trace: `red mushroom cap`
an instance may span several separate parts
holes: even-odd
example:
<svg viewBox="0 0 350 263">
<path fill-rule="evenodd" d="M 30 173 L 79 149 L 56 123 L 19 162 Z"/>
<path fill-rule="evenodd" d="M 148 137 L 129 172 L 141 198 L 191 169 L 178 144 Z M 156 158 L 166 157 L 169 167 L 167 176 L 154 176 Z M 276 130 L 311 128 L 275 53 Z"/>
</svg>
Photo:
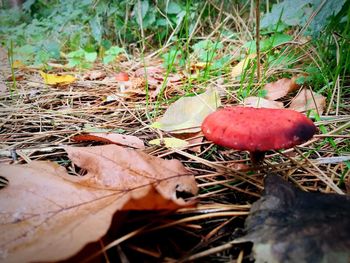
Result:
<svg viewBox="0 0 350 263">
<path fill-rule="evenodd" d="M 125 72 L 120 72 L 115 75 L 115 79 L 118 81 L 128 81 L 129 79 L 129 77 L 127 73 Z"/>
<path fill-rule="evenodd" d="M 228 107 L 220 109 L 215 112 L 208 115 L 202 124 L 202 130 L 206 138 L 219 145 L 232 148 L 238 150 L 247 150 L 251 152 L 282 149 L 286 149 L 302 143 L 310 139 L 316 131 L 316 127 L 312 121 L 302 114 L 293 110 L 283 109 L 254 108 L 248 107 Z"/>
</svg>

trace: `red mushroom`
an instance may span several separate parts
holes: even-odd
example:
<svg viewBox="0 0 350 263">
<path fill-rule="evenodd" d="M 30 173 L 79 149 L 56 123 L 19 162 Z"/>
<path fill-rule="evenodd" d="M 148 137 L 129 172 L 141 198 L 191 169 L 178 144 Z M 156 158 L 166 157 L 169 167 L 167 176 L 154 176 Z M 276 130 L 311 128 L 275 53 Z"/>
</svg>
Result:
<svg viewBox="0 0 350 263">
<path fill-rule="evenodd" d="M 122 92 L 126 91 L 125 90 L 125 86 L 128 82 L 129 81 L 129 77 L 127 73 L 125 72 L 120 72 L 115 75 L 115 80 L 117 80 L 119 84 L 120 90 Z"/>
<path fill-rule="evenodd" d="M 202 130 L 206 138 L 219 145 L 239 150 L 246 150 L 250 152 L 251 159 L 253 163 L 257 163 L 263 160 L 266 151 L 270 150 L 287 149 L 307 141 L 313 136 L 316 131 L 316 127 L 312 121 L 302 114 L 293 110 L 283 109 L 253 108 L 249 107 L 229 107 L 220 109 L 206 117 L 202 124 Z"/>
<path fill-rule="evenodd" d="M 128 81 L 129 79 L 129 77 L 127 73 L 125 72 L 120 72 L 115 75 L 115 79 L 118 81 Z"/>
</svg>

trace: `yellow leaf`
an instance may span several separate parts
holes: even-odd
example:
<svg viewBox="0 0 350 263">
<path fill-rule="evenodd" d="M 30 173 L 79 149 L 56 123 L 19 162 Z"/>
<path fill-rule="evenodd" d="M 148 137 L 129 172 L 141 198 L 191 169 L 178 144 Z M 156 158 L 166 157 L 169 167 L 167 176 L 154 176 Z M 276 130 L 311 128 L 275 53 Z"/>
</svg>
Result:
<svg viewBox="0 0 350 263">
<path fill-rule="evenodd" d="M 150 127 L 158 129 L 161 129 L 162 126 L 161 123 L 156 121 L 157 122 L 152 123 L 150 126 Z"/>
<path fill-rule="evenodd" d="M 70 75 L 65 75 L 49 74 L 45 73 L 42 71 L 40 71 L 40 75 L 41 75 L 43 79 L 45 84 L 50 85 L 66 85 L 71 83 L 75 81 L 76 79 L 74 76 Z"/>
<path fill-rule="evenodd" d="M 174 103 L 170 105 L 168 109 L 163 116 L 156 122 L 152 124 L 152 127 L 155 127 L 165 131 L 176 133 L 184 133 L 197 132 L 201 130 L 201 125 L 205 117 L 209 114 L 217 109 L 221 104 L 220 98 L 217 91 L 213 88 L 209 88 L 206 92 L 194 97 L 183 97 L 178 100 Z"/>
<path fill-rule="evenodd" d="M 23 62 L 19 60 L 17 60 L 13 61 L 13 65 L 12 63 L 13 68 L 18 69 L 23 68 L 27 67 L 26 66 Z"/>
<path fill-rule="evenodd" d="M 185 147 L 189 144 L 187 141 L 176 138 L 169 137 L 171 138 L 156 139 L 149 141 L 149 144 L 153 145 L 164 146 L 168 148 L 181 148 Z"/>
<path fill-rule="evenodd" d="M 236 77 L 242 74 L 243 72 L 249 64 L 249 61 L 256 57 L 256 54 L 251 54 L 249 55 L 232 68 L 231 75 L 232 77 Z"/>
<path fill-rule="evenodd" d="M 211 65 L 211 63 L 203 62 L 198 62 L 194 64 L 191 64 L 191 69 L 194 70 L 202 70 Z"/>
</svg>

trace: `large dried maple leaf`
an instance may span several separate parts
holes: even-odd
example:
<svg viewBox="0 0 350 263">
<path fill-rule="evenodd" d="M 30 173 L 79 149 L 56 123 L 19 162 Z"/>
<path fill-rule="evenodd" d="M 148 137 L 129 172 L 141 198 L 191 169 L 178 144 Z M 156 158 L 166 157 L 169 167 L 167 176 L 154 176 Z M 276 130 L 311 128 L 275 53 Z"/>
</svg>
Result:
<svg viewBox="0 0 350 263">
<path fill-rule="evenodd" d="M 67 147 L 67 152 L 74 163 L 87 170 L 87 175 L 80 177 L 69 176 L 63 167 L 51 162 L 35 162 L 25 165 L 2 165 L 0 175 L 8 179 L 9 185 L 0 191 L 0 262 L 53 261 L 63 260 L 72 256 L 82 249 L 86 244 L 98 240 L 107 232 L 113 216 L 116 211 L 124 209 L 175 209 L 187 204 L 184 200 L 177 198 L 176 192 L 186 191 L 195 194 L 197 190 L 193 175 L 176 160 L 165 160 L 148 155 L 142 152 L 113 145 L 82 148 Z"/>
</svg>

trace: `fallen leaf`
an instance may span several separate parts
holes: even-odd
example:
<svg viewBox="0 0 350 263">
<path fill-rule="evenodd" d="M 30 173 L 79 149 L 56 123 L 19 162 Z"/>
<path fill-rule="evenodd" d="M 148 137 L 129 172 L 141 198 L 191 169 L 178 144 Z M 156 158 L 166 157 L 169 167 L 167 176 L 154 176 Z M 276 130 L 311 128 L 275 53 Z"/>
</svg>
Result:
<svg viewBox="0 0 350 263">
<path fill-rule="evenodd" d="M 316 110 L 317 107 L 318 113 L 320 115 L 324 112 L 326 105 L 326 98 L 323 96 L 308 89 L 302 89 L 299 94 L 298 94 L 293 98 L 289 107 L 289 109 L 291 109 L 300 112 L 306 112 L 310 110 Z"/>
<path fill-rule="evenodd" d="M 185 140 L 188 142 L 189 146 L 187 149 L 190 151 L 198 153 L 202 152 L 201 151 L 201 145 L 197 145 L 195 144 L 200 144 L 203 140 L 203 136 L 202 132 L 197 132 L 193 133 L 179 133 L 171 134 L 175 137 L 179 139 Z M 191 145 L 195 145 L 196 146 L 191 146 Z"/>
<path fill-rule="evenodd" d="M 261 108 L 265 108 L 280 109 L 284 108 L 284 106 L 282 102 L 279 102 L 265 99 L 260 97 L 252 96 L 244 99 L 243 104 L 244 106 L 248 107 Z"/>
<path fill-rule="evenodd" d="M 203 62 L 198 62 L 190 65 L 190 69 L 193 71 L 200 70 L 204 70 L 206 68 L 211 66 L 211 63 Z"/>
<path fill-rule="evenodd" d="M 198 132 L 202 129 L 200 127 L 205 117 L 209 114 L 217 109 L 221 104 L 220 98 L 216 90 L 210 87 L 206 92 L 196 96 L 190 97 L 183 97 L 177 100 L 175 103 L 171 104 L 163 116 L 156 122 L 152 124 L 152 127 L 161 129 L 162 130 L 174 133 L 185 133 Z"/>
<path fill-rule="evenodd" d="M 165 73 L 165 69 L 163 67 L 159 66 L 150 66 L 148 67 L 144 67 L 140 68 L 135 71 L 135 76 L 138 77 L 142 77 L 146 78 L 147 76 L 147 81 L 148 85 L 158 85 L 163 79 Z"/>
<path fill-rule="evenodd" d="M 18 73 L 14 75 L 11 74 L 7 76 L 6 80 L 9 81 L 13 81 L 14 78 L 16 81 L 21 81 L 25 79 L 25 75 L 23 74 Z"/>
<path fill-rule="evenodd" d="M 84 80 L 95 80 L 104 79 L 106 76 L 106 72 L 99 70 L 91 70 L 93 71 L 88 71 L 88 72 L 84 74 L 83 79 Z"/>
<path fill-rule="evenodd" d="M 249 55 L 243 59 L 237 64 L 232 68 L 231 75 L 234 78 L 240 76 L 250 63 L 250 61 L 256 57 L 256 54 L 251 54 Z"/>
<path fill-rule="evenodd" d="M 71 83 L 75 81 L 77 79 L 73 76 L 71 75 L 65 75 L 49 74 L 45 73 L 42 71 L 39 72 L 44 81 L 45 84 L 50 85 L 66 85 Z"/>
<path fill-rule="evenodd" d="M 117 133 L 101 133 L 95 132 L 97 133 L 86 133 L 78 135 L 72 137 L 72 140 L 77 141 L 97 141 L 101 142 L 112 143 L 120 145 L 127 146 L 139 149 L 144 149 L 144 142 L 136 136 L 119 134 Z"/>
<path fill-rule="evenodd" d="M 240 171 L 249 171 L 253 168 L 251 166 L 241 163 L 230 163 L 226 166 L 228 167 L 235 170 Z"/>
<path fill-rule="evenodd" d="M 12 63 L 13 68 L 18 69 L 22 69 L 26 67 L 26 66 L 23 62 L 19 60 L 17 60 L 13 61 L 13 65 Z"/>
<path fill-rule="evenodd" d="M 167 74 L 166 70 L 161 66 L 151 66 L 144 68 L 144 67 L 139 69 L 135 71 L 135 76 L 138 77 L 143 77 L 141 78 L 147 79 L 147 84 L 152 87 L 157 87 L 155 91 L 151 92 L 151 97 L 154 98 L 158 95 L 162 88 L 177 84 L 183 79 L 183 75 L 182 75 L 178 73 L 169 73 Z M 164 81 L 166 81 L 166 84 L 163 84 Z"/>
<path fill-rule="evenodd" d="M 181 148 L 185 147 L 189 144 L 187 141 L 176 138 L 171 137 L 167 137 L 167 138 L 158 139 L 154 139 L 150 141 L 149 140 L 149 144 L 153 145 L 164 146 L 168 148 Z"/>
<path fill-rule="evenodd" d="M 184 203 L 176 198 L 176 191 L 183 191 L 193 193 L 197 191 L 197 187 L 194 180 L 192 173 L 183 166 L 181 162 L 175 159 L 169 160 L 164 160 L 147 154 L 137 150 L 125 148 L 115 145 L 104 145 L 106 146 L 84 147 L 72 147 L 66 146 L 66 150 L 70 159 L 77 165 L 87 170 L 88 174 L 83 177 L 83 180 L 79 179 L 79 183 L 89 186 L 96 186 L 102 188 L 107 188 L 117 190 L 135 189 L 135 183 L 137 187 L 146 185 L 155 184 L 158 191 L 166 197 L 182 204 Z M 162 180 L 165 178 L 175 178 L 172 180 Z M 176 186 L 174 185 L 176 182 L 181 183 Z M 111 177 L 111 170 L 113 172 Z"/>
<path fill-rule="evenodd" d="M 289 93 L 298 89 L 299 85 L 295 82 L 296 78 L 293 77 L 292 79 L 284 78 L 278 80 L 274 82 L 268 83 L 265 86 L 263 90 L 264 91 L 266 92 L 265 98 L 271 100 L 276 100 L 285 96 Z"/>
<path fill-rule="evenodd" d="M 9 180 L 9 185 L 0 190 L 0 262 L 20 262 L 55 261 L 67 259 L 75 254 L 87 244 L 98 240 L 107 232 L 116 211 L 124 209 L 175 209 L 189 204 L 176 197 L 176 191 L 187 191 L 195 195 L 198 189 L 195 183 L 193 175 L 177 160 L 165 160 L 148 155 L 142 152 L 113 145 L 82 148 L 67 147 L 67 152 L 74 163 L 87 171 L 85 176 L 79 177 L 67 175 L 66 169 L 52 162 L 43 162 L 35 161 L 25 165 L 2 165 L 0 175 Z"/>
</svg>

